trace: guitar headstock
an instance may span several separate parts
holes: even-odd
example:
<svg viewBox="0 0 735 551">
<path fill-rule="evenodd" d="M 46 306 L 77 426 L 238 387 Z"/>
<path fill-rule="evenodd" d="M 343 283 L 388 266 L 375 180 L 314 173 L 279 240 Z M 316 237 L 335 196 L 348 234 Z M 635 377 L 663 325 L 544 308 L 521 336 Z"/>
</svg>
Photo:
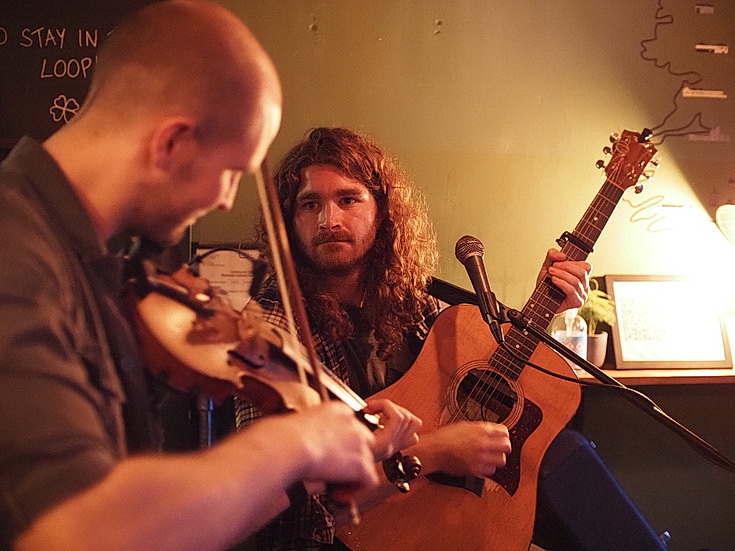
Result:
<svg viewBox="0 0 735 551">
<path fill-rule="evenodd" d="M 652 133 L 647 129 L 642 133 L 624 130 L 620 136 L 611 136 L 612 147 L 607 147 L 603 150 L 612 155 L 605 168 L 608 181 L 623 190 L 635 185 L 638 194 L 643 188 L 638 182 L 642 175 L 649 177 L 644 171 L 657 151 L 654 145 L 647 140 Z"/>
</svg>

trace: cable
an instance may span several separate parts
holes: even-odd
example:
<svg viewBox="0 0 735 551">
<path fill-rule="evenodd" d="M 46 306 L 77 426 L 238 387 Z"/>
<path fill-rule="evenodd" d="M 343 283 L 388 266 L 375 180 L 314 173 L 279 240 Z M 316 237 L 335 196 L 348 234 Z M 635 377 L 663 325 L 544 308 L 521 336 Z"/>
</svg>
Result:
<svg viewBox="0 0 735 551">
<path fill-rule="evenodd" d="M 670 416 L 648 396 L 636 390 L 621 384 L 614 384 L 586 381 L 556 373 L 523 358 L 504 342 L 501 347 L 517 361 L 543 373 L 562 380 L 578 384 L 582 386 L 609 389 L 621 392 L 623 396 L 655 419 L 671 429 L 686 441 L 689 446 L 702 456 L 725 470 L 735 473 L 735 463 L 710 444 L 688 429 Z"/>
<path fill-rule="evenodd" d="M 712 129 L 702 122 L 702 113 L 698 112 L 686 125 L 667 130 L 661 130 L 669 120 L 679 109 L 678 98 L 684 88 L 693 86 L 701 82 L 703 78 L 701 74 L 695 71 L 687 71 L 679 72 L 672 70 L 672 61 L 660 62 L 658 57 L 648 55 L 648 44 L 655 42 L 659 39 L 659 28 L 664 25 L 672 25 L 674 21 L 673 15 L 669 13 L 664 13 L 663 0 L 658 0 L 656 14 L 654 18 L 656 22 L 654 26 L 653 36 L 640 42 L 641 49 L 640 56 L 644 61 L 652 62 L 657 69 L 665 69 L 668 74 L 677 77 L 683 77 L 681 84 L 672 99 L 673 109 L 663 118 L 662 122 L 651 128 L 660 139 L 655 145 L 660 145 L 669 137 L 680 136 L 690 134 L 708 134 Z M 700 127 L 696 130 L 690 130 L 696 123 Z"/>
</svg>

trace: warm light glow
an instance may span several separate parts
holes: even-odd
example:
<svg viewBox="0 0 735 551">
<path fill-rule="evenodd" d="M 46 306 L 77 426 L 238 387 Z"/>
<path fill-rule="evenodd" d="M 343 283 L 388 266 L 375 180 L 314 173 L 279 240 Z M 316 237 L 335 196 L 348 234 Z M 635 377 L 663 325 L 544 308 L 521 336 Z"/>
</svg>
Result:
<svg viewBox="0 0 735 551">
<path fill-rule="evenodd" d="M 716 222 L 719 229 L 731 244 L 735 245 L 735 205 L 731 204 L 727 204 L 718 206 L 716 213 Z"/>
</svg>

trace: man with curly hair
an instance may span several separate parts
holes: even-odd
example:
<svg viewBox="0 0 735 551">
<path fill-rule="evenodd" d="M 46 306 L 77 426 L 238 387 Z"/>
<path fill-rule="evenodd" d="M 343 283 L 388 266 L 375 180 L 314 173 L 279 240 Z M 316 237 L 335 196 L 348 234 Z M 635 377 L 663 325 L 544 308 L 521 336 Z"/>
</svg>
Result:
<svg viewBox="0 0 735 551">
<path fill-rule="evenodd" d="M 316 128 L 285 155 L 274 178 L 310 320 L 310 324 L 319 359 L 359 394 L 367 397 L 399 379 L 413 364 L 434 320 L 445 305 L 427 292 L 438 259 L 435 237 L 423 199 L 394 160 L 369 138 L 343 128 Z M 450 474 L 489 477 L 504 464 L 511 449 L 507 426 L 493 422 L 463 421 L 425 432 L 409 452 L 421 458 L 424 473 L 441 472 Z M 260 549 L 318 549 L 341 548 L 333 542 L 335 520 L 323 495 L 308 501 L 305 510 L 288 510 L 258 535 Z M 590 264 L 568 261 L 560 251 L 550 249 L 543 264 L 539 277 L 547 277 L 567 295 L 560 309 L 579 307 L 587 296 Z M 256 298 L 269 322 L 287 329 L 281 298 L 274 280 L 269 280 Z M 363 506 L 381 501 L 396 491 L 386 483 L 365 499 Z M 246 404 L 236 404 L 238 426 L 248 423 L 256 413 Z"/>
</svg>

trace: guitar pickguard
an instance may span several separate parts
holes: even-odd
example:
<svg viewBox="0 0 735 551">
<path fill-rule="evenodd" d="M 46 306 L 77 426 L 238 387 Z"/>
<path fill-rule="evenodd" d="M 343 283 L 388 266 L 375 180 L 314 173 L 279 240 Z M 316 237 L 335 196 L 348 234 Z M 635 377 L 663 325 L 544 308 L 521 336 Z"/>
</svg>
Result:
<svg viewBox="0 0 735 551">
<path fill-rule="evenodd" d="M 517 491 L 521 478 L 521 456 L 524 442 L 542 422 L 543 416 L 541 408 L 525 396 L 516 381 L 512 381 L 497 372 L 487 368 L 487 362 L 473 361 L 459 368 L 448 386 L 447 400 L 442 419 L 443 424 L 460 420 L 485 421 L 507 424 L 513 452 L 507 456 L 505 467 L 497 471 L 490 479 L 497 483 L 511 496 Z M 467 476 L 454 476 L 443 473 L 437 473 L 428 477 L 435 482 L 465 489 L 482 498 L 485 482 L 483 478 Z"/>
<path fill-rule="evenodd" d="M 496 482 L 508 492 L 512 497 L 518 489 L 521 478 L 521 463 L 520 459 L 523 445 L 528 438 L 542 422 L 543 416 L 542 410 L 534 403 L 529 400 L 525 400 L 523 406 L 523 412 L 519 423 L 512 427 L 509 431 L 512 448 L 511 454 L 507 457 L 505 467 L 499 470 L 490 478 Z"/>
</svg>

